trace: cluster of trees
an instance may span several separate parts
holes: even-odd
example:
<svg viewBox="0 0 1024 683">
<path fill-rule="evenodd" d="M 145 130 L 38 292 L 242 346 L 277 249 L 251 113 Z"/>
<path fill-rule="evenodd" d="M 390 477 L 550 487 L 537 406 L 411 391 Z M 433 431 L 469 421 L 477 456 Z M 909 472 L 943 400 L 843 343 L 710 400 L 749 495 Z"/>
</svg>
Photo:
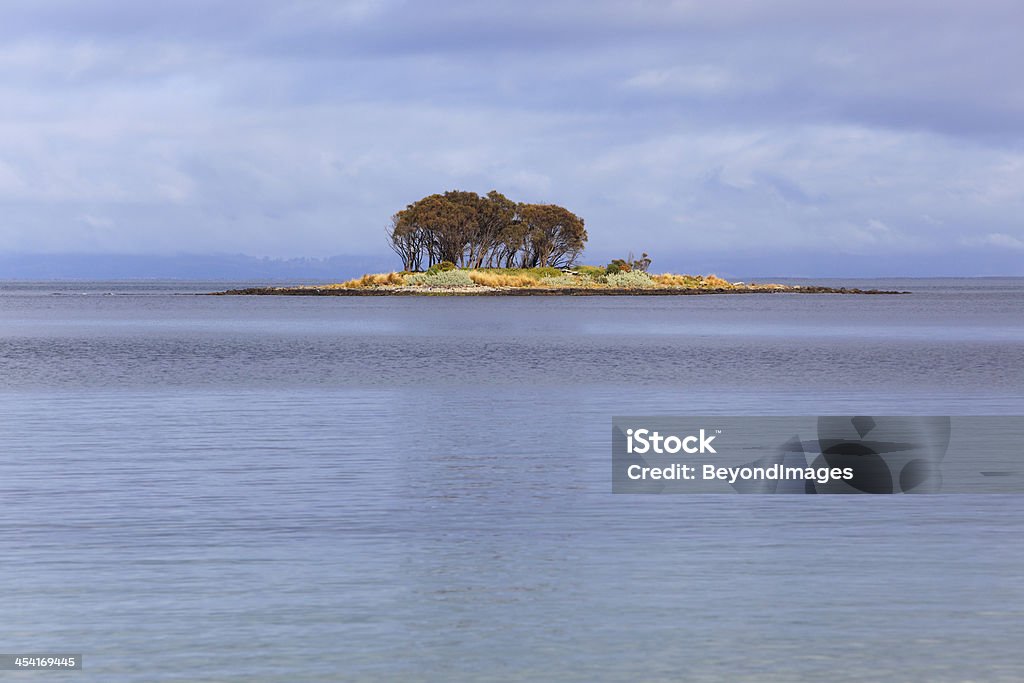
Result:
<svg viewBox="0 0 1024 683">
<path fill-rule="evenodd" d="M 388 230 L 389 245 L 402 260 L 405 271 L 421 271 L 447 260 L 462 268 L 513 267 L 570 267 L 582 253 L 587 237 L 583 219 L 562 207 L 554 205 L 516 203 L 495 190 L 482 197 L 472 192 L 452 191 L 425 197 L 396 213 Z"/>
</svg>

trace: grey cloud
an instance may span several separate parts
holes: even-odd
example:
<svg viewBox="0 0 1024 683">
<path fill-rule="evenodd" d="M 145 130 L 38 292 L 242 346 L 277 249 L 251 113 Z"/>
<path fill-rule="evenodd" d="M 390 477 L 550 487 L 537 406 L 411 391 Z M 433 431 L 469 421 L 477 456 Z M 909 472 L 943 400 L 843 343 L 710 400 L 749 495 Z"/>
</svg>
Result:
<svg viewBox="0 0 1024 683">
<path fill-rule="evenodd" d="M 0 13 L 0 250 L 173 251 L 225 250 L 284 256 L 383 251 L 381 234 L 389 214 L 420 195 L 449 188 L 500 189 L 525 200 L 563 202 L 587 218 L 595 254 L 625 249 L 816 249 L 825 255 L 888 249 L 913 257 L 943 245 L 968 245 L 978 254 L 1024 241 L 1018 219 L 1024 206 L 1024 87 L 1016 72 L 1024 54 L 1014 30 L 1024 18 L 1024 9 L 1011 2 L 756 2 L 590 1 L 496 3 L 475 1 L 221 2 L 130 3 L 94 0 L 87 2 L 11 2 Z"/>
</svg>

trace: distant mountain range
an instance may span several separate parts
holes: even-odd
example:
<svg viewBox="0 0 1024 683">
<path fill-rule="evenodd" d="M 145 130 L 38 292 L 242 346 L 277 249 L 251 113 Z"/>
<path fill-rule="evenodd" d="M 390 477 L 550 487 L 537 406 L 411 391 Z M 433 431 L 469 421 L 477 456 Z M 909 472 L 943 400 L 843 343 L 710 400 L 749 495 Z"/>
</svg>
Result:
<svg viewBox="0 0 1024 683">
<path fill-rule="evenodd" d="M 352 278 L 367 272 L 389 271 L 401 266 L 393 256 L 335 256 L 324 258 L 303 258 L 281 259 L 261 258 L 239 254 L 119 255 L 88 254 L 8 255 L 0 254 L 0 279 L 39 280 L 118 280 L 123 279 L 242 280 L 280 280 L 313 279 L 319 281 L 335 281 Z"/>
</svg>

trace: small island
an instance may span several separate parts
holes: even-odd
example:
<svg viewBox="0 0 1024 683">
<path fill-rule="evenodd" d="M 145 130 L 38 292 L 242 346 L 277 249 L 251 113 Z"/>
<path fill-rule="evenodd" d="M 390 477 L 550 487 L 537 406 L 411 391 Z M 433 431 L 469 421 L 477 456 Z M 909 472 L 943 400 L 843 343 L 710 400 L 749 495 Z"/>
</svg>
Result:
<svg viewBox="0 0 1024 683">
<path fill-rule="evenodd" d="M 559 205 L 516 203 L 495 190 L 482 196 L 472 192 L 454 190 L 421 198 L 393 216 L 387 232 L 389 246 L 402 261 L 402 271 L 367 275 L 339 283 L 281 287 L 255 287 L 215 293 L 227 295 L 365 296 L 416 295 L 465 296 L 481 295 L 544 296 L 743 294 L 788 293 L 893 294 L 904 292 L 758 283 L 731 282 L 713 275 L 650 274 L 651 259 L 646 252 L 639 258 L 614 259 L 605 266 L 577 265 L 588 237 L 582 218 Z"/>
<path fill-rule="evenodd" d="M 799 293 L 867 294 L 890 294 L 907 293 L 873 289 L 839 288 L 761 283 L 730 282 L 713 275 L 701 276 L 669 274 L 649 274 L 642 271 L 627 271 L 608 274 L 604 267 L 578 266 L 572 269 L 560 270 L 546 267 L 527 269 L 441 269 L 447 264 L 442 264 L 440 269 L 420 273 L 400 272 L 367 275 L 341 283 L 297 286 L 245 288 L 215 293 L 221 295 L 363 296 L 604 296 Z"/>
</svg>

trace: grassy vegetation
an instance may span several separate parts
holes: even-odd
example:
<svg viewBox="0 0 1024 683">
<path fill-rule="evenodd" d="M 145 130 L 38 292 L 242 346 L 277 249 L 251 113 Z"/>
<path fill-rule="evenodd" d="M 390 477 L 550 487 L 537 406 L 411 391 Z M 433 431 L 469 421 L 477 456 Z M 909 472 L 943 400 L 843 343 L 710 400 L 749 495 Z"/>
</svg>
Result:
<svg viewBox="0 0 1024 683">
<path fill-rule="evenodd" d="M 353 279 L 342 283 L 327 285 L 331 288 L 346 288 L 350 289 L 365 288 L 375 286 L 401 286 L 405 284 L 405 277 L 401 274 L 394 272 L 384 274 L 366 274 L 359 278 Z"/>
<path fill-rule="evenodd" d="M 469 276 L 475 284 L 491 287 L 526 287 L 537 286 L 539 278 L 521 274 L 500 272 L 489 269 L 487 270 L 474 270 L 469 272 Z"/>
<path fill-rule="evenodd" d="M 583 265 L 564 270 L 549 267 L 533 268 L 507 268 L 461 269 L 434 267 L 423 273 L 399 272 L 369 274 L 345 282 L 324 286 L 328 288 L 363 289 L 422 288 L 426 291 L 478 287 L 498 289 L 521 288 L 560 289 L 640 289 L 651 288 L 674 289 L 736 289 L 736 285 L 714 275 L 650 274 L 640 270 L 621 270 L 614 268 Z M 744 288 L 765 289 L 786 289 L 781 285 L 739 285 Z"/>
<path fill-rule="evenodd" d="M 640 271 L 629 271 L 625 272 L 617 272 L 609 274 L 605 276 L 605 281 L 608 286 L 615 288 L 630 289 L 655 287 L 657 284 L 647 273 Z"/>
<path fill-rule="evenodd" d="M 522 277 L 537 281 L 543 278 L 557 277 L 563 274 L 560 269 L 552 267 L 538 267 L 536 268 L 484 268 L 475 270 L 474 272 L 501 275 Z"/>
<path fill-rule="evenodd" d="M 599 282 L 586 276 L 569 274 L 560 274 L 557 276 L 546 277 L 540 280 L 540 286 L 547 288 L 572 288 L 591 287 L 598 286 Z"/>
<path fill-rule="evenodd" d="M 606 267 L 598 266 L 581 265 L 574 268 L 574 270 L 579 273 L 593 279 L 597 279 L 606 274 Z"/>
<path fill-rule="evenodd" d="M 715 275 L 700 276 L 680 275 L 666 273 L 651 276 L 655 283 L 661 286 L 691 288 L 729 288 L 735 285 Z"/>
<path fill-rule="evenodd" d="M 405 283 L 408 285 L 417 286 L 440 287 L 444 288 L 453 287 L 470 287 L 476 285 L 469 272 L 461 270 L 442 270 L 442 271 L 405 275 Z"/>
</svg>

